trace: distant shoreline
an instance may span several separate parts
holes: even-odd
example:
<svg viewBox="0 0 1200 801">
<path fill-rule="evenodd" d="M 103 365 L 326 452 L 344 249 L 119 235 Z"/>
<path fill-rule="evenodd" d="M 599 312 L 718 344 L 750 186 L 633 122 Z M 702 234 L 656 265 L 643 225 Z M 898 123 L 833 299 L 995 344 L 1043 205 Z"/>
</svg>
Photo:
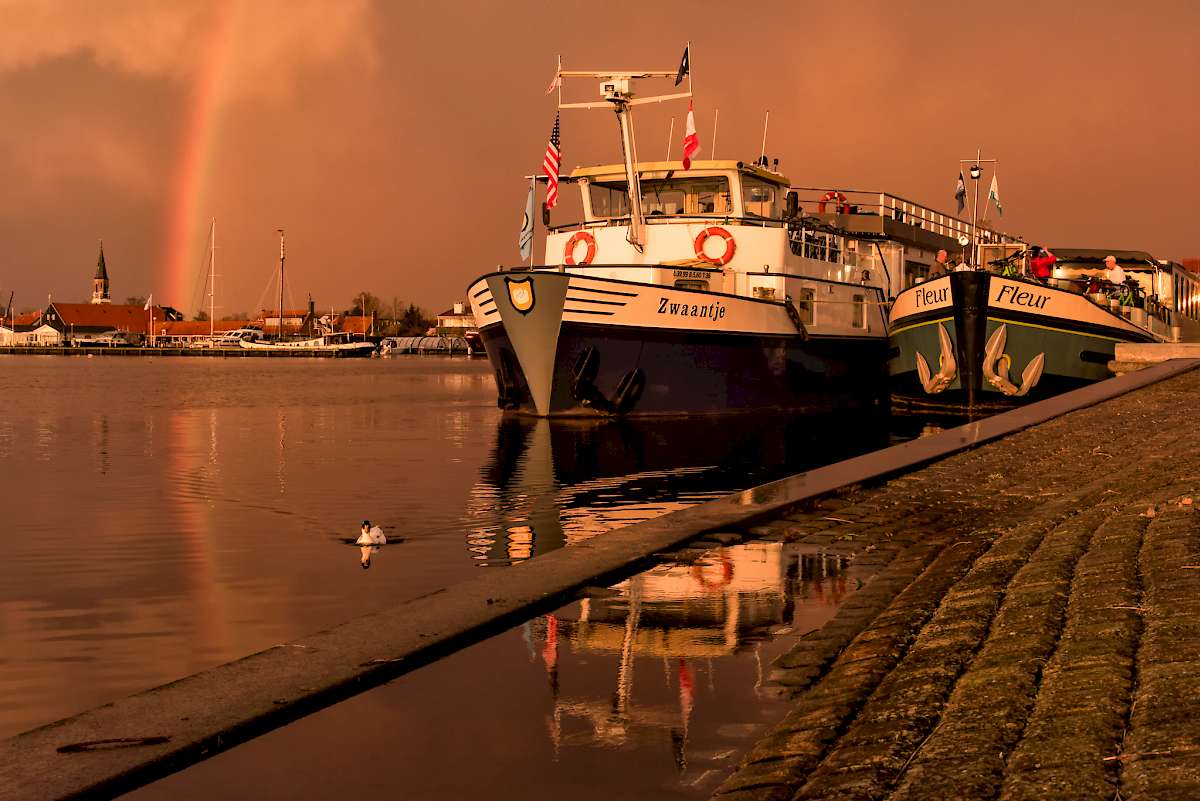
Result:
<svg viewBox="0 0 1200 801">
<path fill-rule="evenodd" d="M 342 353 L 330 350 L 293 348 L 274 350 L 255 350 L 238 347 L 234 348 L 216 347 L 201 348 L 185 347 L 102 346 L 0 346 L 0 355 L 96 356 L 128 356 L 132 357 L 169 356 L 227 358 L 280 357 L 289 358 L 347 358 Z"/>
</svg>

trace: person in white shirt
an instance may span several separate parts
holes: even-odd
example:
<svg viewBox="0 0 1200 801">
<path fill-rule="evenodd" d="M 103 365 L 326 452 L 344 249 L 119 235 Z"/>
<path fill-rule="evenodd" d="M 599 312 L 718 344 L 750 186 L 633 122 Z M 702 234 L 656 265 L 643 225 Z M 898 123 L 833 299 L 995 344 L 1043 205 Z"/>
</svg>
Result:
<svg viewBox="0 0 1200 801">
<path fill-rule="evenodd" d="M 1122 286 L 1126 280 L 1126 276 L 1124 271 L 1117 262 L 1115 256 L 1109 255 L 1104 260 L 1107 269 L 1106 278 L 1109 282 L 1118 286 Z"/>
<path fill-rule="evenodd" d="M 363 569 L 368 569 L 370 565 L 371 555 L 387 542 L 385 534 L 379 526 L 372 526 L 369 520 L 363 520 L 361 528 L 361 532 L 355 544 L 360 546 L 361 557 L 360 562 Z"/>
</svg>

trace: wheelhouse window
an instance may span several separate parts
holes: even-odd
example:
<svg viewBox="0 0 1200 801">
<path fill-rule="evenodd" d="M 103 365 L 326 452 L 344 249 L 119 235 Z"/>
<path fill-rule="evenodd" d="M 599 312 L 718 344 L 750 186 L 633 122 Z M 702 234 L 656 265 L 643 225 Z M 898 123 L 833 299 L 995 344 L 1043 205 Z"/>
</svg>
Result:
<svg viewBox="0 0 1200 801">
<path fill-rule="evenodd" d="M 766 182 L 746 176 L 743 180 L 743 205 L 745 215 L 769 218 L 777 218 L 776 204 L 779 188 Z"/>
<path fill-rule="evenodd" d="M 641 181 L 643 213 L 647 215 L 679 215 L 685 213 L 685 208 L 687 191 L 685 184 L 661 181 Z"/>
<path fill-rule="evenodd" d="M 709 177 L 665 180 L 659 179 L 644 179 L 640 181 L 643 211 L 647 217 L 662 216 L 726 216 L 733 213 L 728 179 L 720 176 Z M 629 215 L 627 184 L 622 182 L 593 182 L 589 184 L 592 214 L 597 219 L 625 217 Z"/>
<path fill-rule="evenodd" d="M 627 188 L 625 182 L 619 183 L 590 183 L 589 187 L 592 215 L 597 218 L 611 218 L 629 216 Z"/>
</svg>

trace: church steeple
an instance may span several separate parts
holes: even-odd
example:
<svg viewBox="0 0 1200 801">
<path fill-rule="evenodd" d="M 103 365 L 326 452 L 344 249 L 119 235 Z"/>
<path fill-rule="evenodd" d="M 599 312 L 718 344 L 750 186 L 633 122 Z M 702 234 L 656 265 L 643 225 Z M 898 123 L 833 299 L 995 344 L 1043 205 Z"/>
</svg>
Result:
<svg viewBox="0 0 1200 801">
<path fill-rule="evenodd" d="M 102 304 L 111 303 L 110 296 L 109 281 L 103 249 L 102 239 L 100 245 L 96 272 L 93 281 L 93 291 L 91 301 L 94 304 Z"/>
</svg>

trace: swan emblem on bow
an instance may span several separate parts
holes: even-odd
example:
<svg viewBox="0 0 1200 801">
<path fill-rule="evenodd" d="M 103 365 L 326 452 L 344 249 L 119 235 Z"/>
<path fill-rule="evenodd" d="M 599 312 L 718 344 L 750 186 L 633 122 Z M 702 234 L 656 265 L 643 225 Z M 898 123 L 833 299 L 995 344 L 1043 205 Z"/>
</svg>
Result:
<svg viewBox="0 0 1200 801">
<path fill-rule="evenodd" d="M 934 394 L 944 391 L 954 380 L 957 374 L 957 364 L 954 356 L 953 347 L 948 334 L 943 324 L 938 323 L 938 334 L 941 351 L 939 357 L 939 371 L 933 375 L 926 360 L 920 352 L 916 352 L 916 367 L 922 386 L 927 393 Z"/>
<path fill-rule="evenodd" d="M 1008 397 L 1023 397 L 1037 384 L 1044 370 L 1045 353 L 1040 353 L 1030 361 L 1021 374 L 1021 384 L 1019 388 L 1008 379 L 1008 371 L 1012 361 L 1010 356 L 1004 352 L 1007 338 L 1007 326 L 1002 324 L 993 332 L 986 345 L 983 366 L 984 376 L 989 383 Z"/>
</svg>

